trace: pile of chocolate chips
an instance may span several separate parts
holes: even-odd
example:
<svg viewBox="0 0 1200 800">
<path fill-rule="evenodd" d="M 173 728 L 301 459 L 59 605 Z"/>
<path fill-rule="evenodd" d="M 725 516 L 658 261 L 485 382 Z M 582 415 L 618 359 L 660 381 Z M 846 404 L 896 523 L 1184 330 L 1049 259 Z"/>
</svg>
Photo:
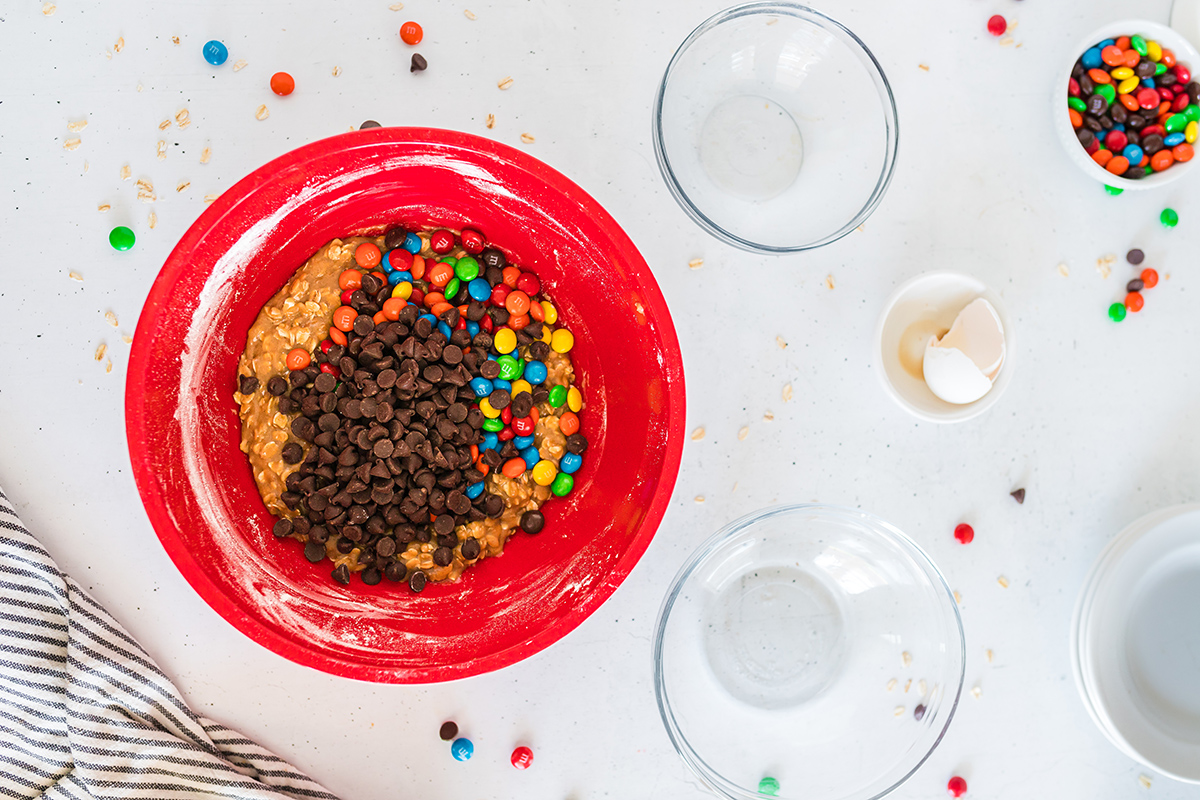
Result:
<svg viewBox="0 0 1200 800">
<path fill-rule="evenodd" d="M 406 566 L 395 558 L 411 540 L 439 542 L 432 559 L 441 567 L 452 562 L 456 526 L 503 514 L 504 498 L 486 491 L 471 501 L 464 490 L 485 477 L 472 463 L 470 447 L 481 443 L 483 417 L 468 382 L 497 368 L 485 355 L 492 343 L 490 334 L 482 331 L 472 340 L 467 330 L 455 330 L 449 341 L 428 318 L 418 319 L 418 307 L 406 305 L 397 321 L 372 321 L 391 291 L 387 284 L 369 273 L 349 301 L 358 314 L 345 346 L 334 344 L 326 351 L 318 348 L 309 367 L 269 379 L 267 391 L 280 398 L 280 413 L 293 415 L 291 430 L 295 437 L 311 444 L 307 451 L 294 441 L 284 447 L 283 459 L 301 466 L 288 477 L 282 502 L 301 515 L 278 520 L 273 531 L 280 538 L 299 534 L 307 538 L 304 555 L 315 564 L 326 556 L 326 540 L 336 535 L 336 549 L 343 554 L 360 547 L 361 579 L 367 584 L 407 580 L 412 591 L 423 590 L 427 577 L 418 569 L 407 575 Z M 462 543 L 462 557 L 471 561 L 480 555 L 479 542 L 469 538 Z M 343 564 L 333 570 L 332 578 L 348 585 L 351 572 Z M 466 317 L 479 319 L 492 310 L 471 302 Z M 442 320 L 454 329 L 460 312 L 456 307 L 443 313 Z M 486 464 L 499 467 L 503 453 L 487 451 Z"/>
</svg>

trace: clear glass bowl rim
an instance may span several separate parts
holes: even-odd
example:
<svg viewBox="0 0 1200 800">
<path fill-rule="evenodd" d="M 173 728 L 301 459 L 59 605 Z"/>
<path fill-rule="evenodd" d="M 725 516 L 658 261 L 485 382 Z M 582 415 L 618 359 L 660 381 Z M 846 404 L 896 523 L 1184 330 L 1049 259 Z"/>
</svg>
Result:
<svg viewBox="0 0 1200 800">
<path fill-rule="evenodd" d="M 654 689 L 660 716 L 676 752 L 704 784 L 730 800 L 761 800 L 761 793 L 748 791 L 729 781 L 708 766 L 690 746 L 679 728 L 666 696 L 666 683 L 663 668 L 663 648 L 666 626 L 678 596 L 698 565 L 746 529 L 768 518 L 804 511 L 864 524 L 909 554 L 946 598 L 958 631 L 959 665 L 958 679 L 945 721 L 929 749 L 905 774 L 889 787 L 873 795 L 847 795 L 838 800 L 879 800 L 902 785 L 928 760 L 943 739 L 956 712 L 965 678 L 966 646 L 961 614 L 951 588 L 936 565 L 916 542 L 897 528 L 881 518 L 858 509 L 819 503 L 796 503 L 770 506 L 749 513 L 729 523 L 710 537 L 691 554 L 676 574 L 665 597 L 656 622 L 653 645 Z"/>
<path fill-rule="evenodd" d="M 672 196 L 690 218 L 713 236 L 740 249 L 763 254 L 784 254 L 801 252 L 827 245 L 849 234 L 865 221 L 880 203 L 894 175 L 899 141 L 899 119 L 894 93 L 878 60 L 861 39 L 838 21 L 808 6 L 784 0 L 764 0 L 738 5 L 718 12 L 700 24 L 678 47 L 667 66 L 657 91 L 652 116 L 652 135 L 657 163 Z M 677 180 L 666 153 L 663 137 L 663 107 L 666 89 L 678 61 L 696 40 L 724 23 L 738 18 L 758 14 L 775 14 L 795 17 L 838 30 L 858 46 L 870 62 L 882 98 L 886 99 L 885 120 L 887 139 L 883 169 L 873 191 L 857 214 L 840 229 L 815 241 L 799 245 L 777 246 L 757 243 L 728 231 L 712 221 L 690 199 Z"/>
</svg>

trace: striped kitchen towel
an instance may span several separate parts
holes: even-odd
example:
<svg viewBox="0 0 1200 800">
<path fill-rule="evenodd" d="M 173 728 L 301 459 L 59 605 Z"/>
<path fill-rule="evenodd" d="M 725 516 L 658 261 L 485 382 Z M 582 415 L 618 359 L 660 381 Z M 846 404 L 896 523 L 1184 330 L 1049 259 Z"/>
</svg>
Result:
<svg viewBox="0 0 1200 800">
<path fill-rule="evenodd" d="M 0 798 L 146 799 L 231 798 L 250 800 L 283 800 L 287 798 L 337 798 L 298 770 L 234 731 L 194 713 L 159 667 L 108 613 L 58 568 L 41 544 L 24 528 L 4 493 L 0 490 Z"/>
</svg>

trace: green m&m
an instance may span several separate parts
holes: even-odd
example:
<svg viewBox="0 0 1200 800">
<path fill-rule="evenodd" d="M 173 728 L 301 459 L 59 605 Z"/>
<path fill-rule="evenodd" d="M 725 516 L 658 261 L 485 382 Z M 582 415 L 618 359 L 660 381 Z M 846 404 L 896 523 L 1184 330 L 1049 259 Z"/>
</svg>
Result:
<svg viewBox="0 0 1200 800">
<path fill-rule="evenodd" d="M 112 229 L 109 235 L 109 240 L 112 247 L 119 251 L 128 251 L 133 247 L 136 239 L 134 232 L 129 228 L 125 226 L 117 226 Z"/>
<path fill-rule="evenodd" d="M 550 487 L 551 491 L 555 496 L 562 497 L 568 495 L 573 488 L 574 479 L 571 475 L 561 472 L 559 472 L 552 482 Z"/>
<path fill-rule="evenodd" d="M 548 395 L 548 401 L 551 406 L 555 408 L 560 408 L 567 402 L 568 390 L 565 385 L 556 385 L 550 388 Z"/>
</svg>

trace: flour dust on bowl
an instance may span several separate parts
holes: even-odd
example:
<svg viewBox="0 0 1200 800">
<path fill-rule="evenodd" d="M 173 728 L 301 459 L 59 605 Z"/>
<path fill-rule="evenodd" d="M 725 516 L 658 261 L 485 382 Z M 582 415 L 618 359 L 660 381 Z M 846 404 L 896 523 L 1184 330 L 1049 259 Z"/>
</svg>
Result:
<svg viewBox="0 0 1200 800">
<path fill-rule="evenodd" d="M 1200 505 L 1190 504 L 1156 511 L 1132 523 L 1108 545 L 1093 566 L 1081 592 L 1074 617 L 1071 655 L 1077 686 L 1090 716 L 1115 746 L 1134 759 L 1177 780 L 1200 783 L 1200 635 Z"/>
<path fill-rule="evenodd" d="M 609 597 L 644 552 L 668 503 L 680 461 L 684 421 L 684 385 L 679 348 L 664 300 L 644 259 L 614 220 L 582 189 L 543 163 L 499 143 L 448 130 L 377 127 L 310 143 L 271 162 L 233 186 L 202 213 L 169 257 L 150 291 L 133 344 L 126 395 L 126 422 L 134 476 L 155 532 L 182 575 L 219 614 L 254 640 L 301 664 L 361 680 L 410 683 L 447 680 L 499 669 L 539 651 L 568 633 Z M 561 320 L 574 323 L 573 356 L 590 424 L 586 462 L 575 473 L 573 491 L 545 507 L 545 530 L 508 542 L 502 555 L 482 560 L 457 582 L 432 583 L 418 594 L 397 582 L 335 584 L 328 565 L 310 563 L 300 542 L 274 538 L 275 519 L 264 504 L 240 441 L 238 361 L 258 313 L 308 258 L 335 238 L 381 235 L 395 225 L 407 231 L 472 228 L 542 280 Z M 368 473 L 359 494 L 369 495 L 379 473 Z"/>
<path fill-rule="evenodd" d="M 898 118 L 893 95 L 879 64 L 861 40 L 841 24 L 813 9 L 789 2 L 757 2 L 731 8 L 705 21 L 683 42 L 668 65 L 657 95 L 653 117 L 654 144 L 662 175 L 680 206 L 709 233 L 744 250 L 774 253 L 796 252 L 828 244 L 855 229 L 875 209 L 891 179 L 898 142 Z"/>
<path fill-rule="evenodd" d="M 908 537 L 884 521 L 858 510 L 822 505 L 786 505 L 755 512 L 726 526 L 692 555 L 675 578 L 660 612 L 654 645 L 655 686 L 660 714 L 680 757 L 719 795 L 736 800 L 757 797 L 762 786 L 782 797 L 809 800 L 866 800 L 884 795 L 903 783 L 932 753 L 952 720 L 963 684 L 965 645 L 956 602 L 936 566 Z"/>
</svg>

